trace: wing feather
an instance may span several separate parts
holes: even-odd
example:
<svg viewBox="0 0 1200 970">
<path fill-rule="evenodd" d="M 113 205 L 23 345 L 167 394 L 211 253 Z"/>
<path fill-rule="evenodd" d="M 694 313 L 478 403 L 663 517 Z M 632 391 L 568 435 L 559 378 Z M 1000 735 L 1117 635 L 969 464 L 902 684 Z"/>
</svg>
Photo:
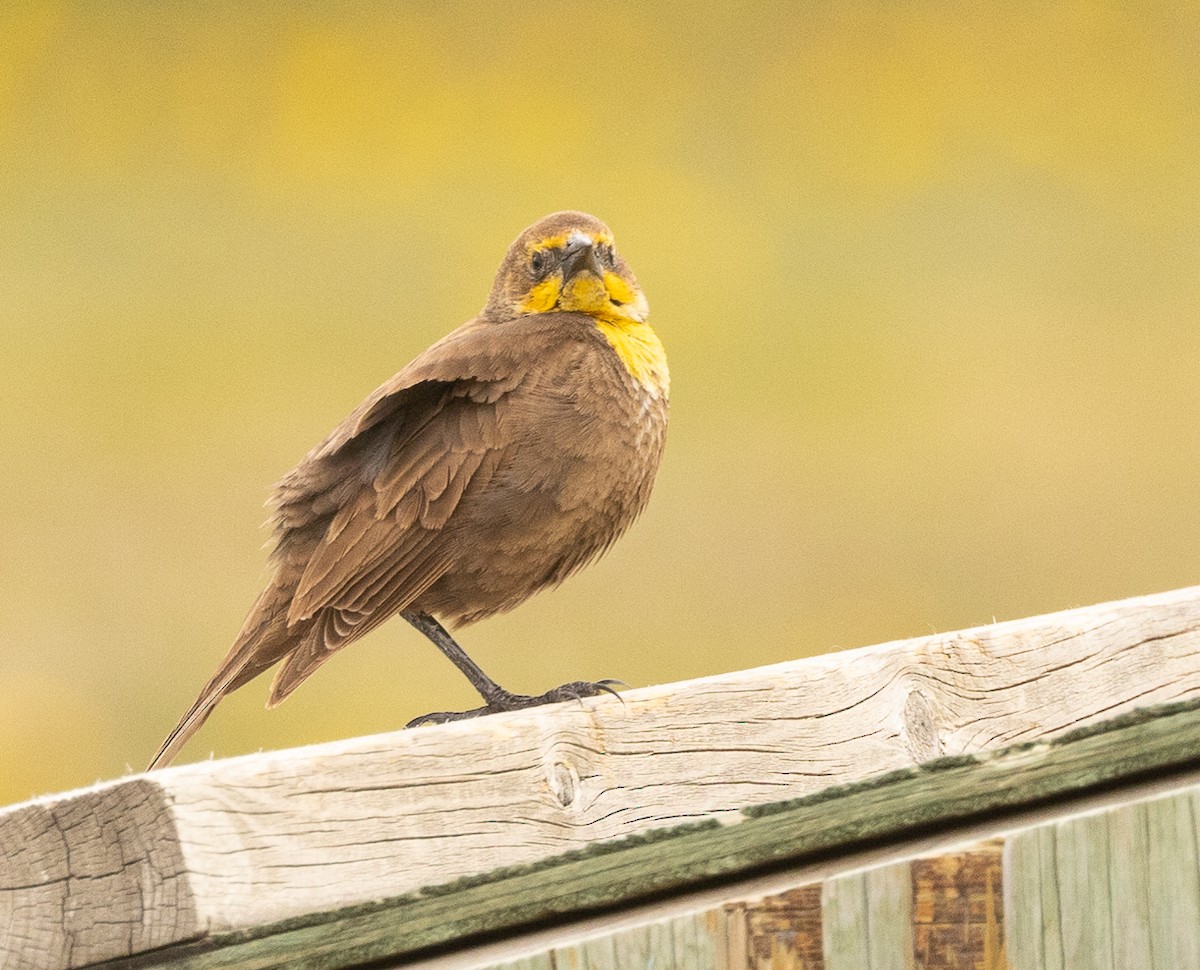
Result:
<svg viewBox="0 0 1200 970">
<path fill-rule="evenodd" d="M 272 687 L 270 706 L 276 705 L 337 650 L 366 633 L 420 597 L 452 566 L 452 547 L 440 537 L 465 497 L 491 480 L 515 431 L 506 420 L 514 392 L 544 356 L 562 344 L 562 321 L 528 318 L 496 324 L 477 317 L 435 344 L 369 396 L 275 488 L 271 501 L 276 531 L 274 580 L 250 613 L 239 636 L 212 679 L 164 743 L 152 765 L 168 764 L 223 696 L 283 660 Z M 496 333 L 499 326 L 520 329 L 519 340 Z"/>
<path fill-rule="evenodd" d="M 485 454 L 503 446 L 493 405 L 481 404 L 467 396 L 448 391 L 438 403 L 437 414 L 421 423 L 419 432 L 393 441 L 392 452 L 373 481 L 362 485 L 357 496 L 336 513 L 325 533 L 310 554 L 289 609 L 289 624 L 315 616 L 322 609 L 343 607 L 355 600 L 355 590 L 362 578 L 377 574 L 377 568 L 411 548 L 424 548 L 428 533 L 440 532 L 481 467 Z"/>
<path fill-rule="evenodd" d="M 268 707 L 273 707 L 280 703 L 336 651 L 367 633 L 393 616 L 408 601 L 421 595 L 441 576 L 446 566 L 444 551 L 427 547 L 402 567 L 388 574 L 377 585 L 376 598 L 359 609 L 338 607 L 325 609 L 319 615 L 303 640 L 288 656 L 277 672 L 272 684 Z"/>
</svg>

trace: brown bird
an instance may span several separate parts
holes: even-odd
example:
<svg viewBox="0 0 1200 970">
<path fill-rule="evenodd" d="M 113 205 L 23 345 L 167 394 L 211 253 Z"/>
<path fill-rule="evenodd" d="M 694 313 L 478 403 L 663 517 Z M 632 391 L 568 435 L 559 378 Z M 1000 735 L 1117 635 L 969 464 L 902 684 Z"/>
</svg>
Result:
<svg viewBox="0 0 1200 970">
<path fill-rule="evenodd" d="M 520 234 L 506 253 L 483 311 L 425 351 L 372 394 L 274 488 L 275 576 L 254 604 L 232 648 L 148 767 L 168 764 L 223 697 L 278 663 L 267 707 L 279 704 L 333 654 L 397 613 L 428 637 L 467 677 L 483 698 L 484 706 L 470 711 L 424 715 L 409 724 L 445 721 L 610 692 L 613 681 L 570 683 L 535 697 L 510 693 L 488 678 L 446 631 L 513 608 L 541 589 L 555 585 L 608 549 L 646 506 L 662 453 L 667 422 L 669 375 L 662 345 L 647 321 L 648 303 L 604 224 L 588 214 L 567 211 L 547 216 Z"/>
</svg>

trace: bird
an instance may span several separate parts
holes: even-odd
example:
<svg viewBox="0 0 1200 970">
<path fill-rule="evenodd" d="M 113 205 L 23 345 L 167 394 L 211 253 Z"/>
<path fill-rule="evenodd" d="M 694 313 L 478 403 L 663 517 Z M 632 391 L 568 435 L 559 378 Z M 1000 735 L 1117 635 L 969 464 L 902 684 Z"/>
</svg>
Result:
<svg viewBox="0 0 1200 970">
<path fill-rule="evenodd" d="M 648 321 L 648 302 L 607 225 L 582 211 L 549 214 L 520 233 L 506 251 L 482 311 L 428 348 L 377 389 L 275 485 L 269 502 L 273 519 L 272 577 L 251 609 L 230 650 L 149 763 L 149 770 L 169 764 L 224 697 L 276 665 L 267 707 L 279 704 L 335 653 L 398 614 L 435 645 L 469 680 L 484 702 L 474 710 L 425 714 L 409 722 L 410 728 L 614 692 L 615 680 L 572 682 L 538 695 L 511 694 L 486 675 L 449 632 L 512 609 L 539 591 L 556 585 L 606 552 L 646 507 L 664 449 L 670 377 L 663 345 Z"/>
</svg>

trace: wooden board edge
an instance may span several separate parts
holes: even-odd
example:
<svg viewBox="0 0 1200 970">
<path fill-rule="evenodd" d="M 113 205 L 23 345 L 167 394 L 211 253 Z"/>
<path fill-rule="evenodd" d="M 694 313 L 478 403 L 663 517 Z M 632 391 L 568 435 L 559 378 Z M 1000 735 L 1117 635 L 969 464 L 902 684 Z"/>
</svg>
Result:
<svg viewBox="0 0 1200 970">
<path fill-rule="evenodd" d="M 478 935 L 510 931 L 542 921 L 633 904 L 648 897 L 723 880 L 941 826 L 1043 804 L 1156 773 L 1182 771 L 1200 765 L 1200 699 L 1141 711 L 1047 741 L 1016 745 L 1000 751 L 940 760 L 935 770 L 925 766 L 884 775 L 763 810 L 759 805 L 743 812 L 743 822 L 729 823 L 712 819 L 605 842 L 528 865 L 503 868 L 401 896 L 186 943 L 128 958 L 91 965 L 108 970 L 141 970 L 157 966 L 202 970 L 262 960 L 268 953 L 291 966 L 341 967 L 369 961 L 407 956 Z M 1113 758 L 1114 745 L 1124 752 Z"/>
</svg>

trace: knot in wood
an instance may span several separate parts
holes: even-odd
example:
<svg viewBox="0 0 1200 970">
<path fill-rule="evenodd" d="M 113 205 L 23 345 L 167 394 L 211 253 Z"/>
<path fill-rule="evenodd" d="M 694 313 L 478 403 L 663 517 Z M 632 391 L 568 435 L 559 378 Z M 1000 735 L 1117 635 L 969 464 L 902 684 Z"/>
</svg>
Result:
<svg viewBox="0 0 1200 970">
<path fill-rule="evenodd" d="M 559 803 L 565 808 L 571 806 L 577 798 L 579 789 L 579 776 L 574 766 L 567 762 L 557 759 L 552 762 L 549 774 L 550 788 Z"/>
<path fill-rule="evenodd" d="M 914 688 L 908 695 L 904 709 L 904 738 L 910 754 L 914 761 L 919 763 L 939 757 L 943 752 L 931 703 L 924 693 Z"/>
</svg>

